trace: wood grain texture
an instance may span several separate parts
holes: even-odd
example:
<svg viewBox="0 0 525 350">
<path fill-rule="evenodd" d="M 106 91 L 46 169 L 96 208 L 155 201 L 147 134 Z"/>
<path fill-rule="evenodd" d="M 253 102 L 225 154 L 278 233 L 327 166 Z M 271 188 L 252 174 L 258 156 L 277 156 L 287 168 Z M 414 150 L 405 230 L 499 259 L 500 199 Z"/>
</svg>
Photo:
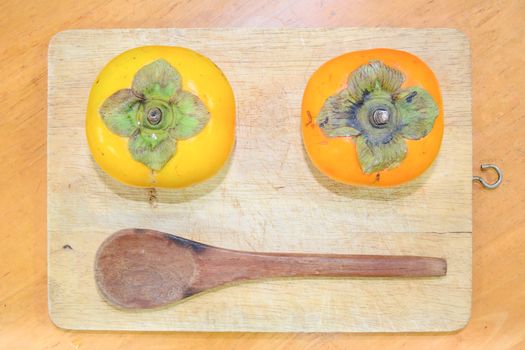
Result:
<svg viewBox="0 0 525 350">
<path fill-rule="evenodd" d="M 470 59 L 468 40 L 456 30 L 359 29 L 336 29 L 209 29 L 88 30 L 61 32 L 54 36 L 49 47 L 48 78 L 48 193 L 49 305 L 51 318 L 59 327 L 76 329 L 177 330 L 222 331 L 451 331 L 463 327 L 469 319 L 471 298 L 471 214 L 472 173 Z M 216 177 L 202 184 L 181 190 L 156 190 L 154 206 L 149 189 L 132 189 L 111 179 L 93 162 L 84 136 L 85 106 L 91 86 L 102 67 L 113 57 L 130 48 L 155 44 L 189 47 L 207 56 L 219 66 L 232 84 L 237 104 L 236 146 L 229 162 Z M 374 48 L 387 47 L 408 51 L 422 58 L 433 70 L 441 86 L 445 115 L 445 133 L 440 153 L 432 168 L 416 180 L 397 188 L 375 189 L 352 187 L 329 180 L 312 167 L 304 151 L 299 130 L 301 99 L 308 78 L 322 63 L 345 52 Z M 167 308 L 130 314 L 111 307 L 98 295 L 93 276 L 93 265 L 97 246 L 112 233 L 126 227 L 148 228 L 176 234 L 212 245 L 234 250 L 310 253 L 408 255 L 444 257 L 448 262 L 448 275 L 440 279 L 424 278 L 411 280 L 363 279 L 269 280 L 216 290 Z"/>
<path fill-rule="evenodd" d="M 168 233 L 148 229 L 130 228 L 115 232 L 104 241 L 97 251 L 94 264 L 95 281 L 99 290 L 106 300 L 118 307 L 130 309 L 154 308 L 168 305 L 215 288 L 256 280 L 287 277 L 440 277 L 445 275 L 447 270 L 446 260 L 442 258 L 399 255 L 361 255 L 251 252 L 225 249 L 208 245 Z"/>
<path fill-rule="evenodd" d="M 65 0 L 35 1 L 7 0 L 0 3 L 0 49 L 2 79 L 0 112 L 0 156 L 2 160 L 0 208 L 0 256 L 3 263 L 0 267 L 0 349 L 142 349 L 154 346 L 158 349 L 345 349 L 349 348 L 390 349 L 517 349 L 525 347 L 525 280 L 523 274 L 525 255 L 524 217 L 519 207 L 525 199 L 525 182 L 519 179 L 524 172 L 525 129 L 522 97 L 525 93 L 525 85 L 520 81 L 525 74 L 523 17 L 525 3 L 521 1 L 465 0 L 427 1 L 423 0 L 379 2 L 374 0 L 260 1 L 217 0 L 177 2 L 161 0 L 146 5 L 141 1 L 75 1 Z M 495 162 L 505 170 L 505 181 L 497 191 L 484 191 L 476 184 L 473 188 L 473 303 L 471 322 L 460 332 L 441 334 L 359 334 L 237 333 L 166 333 L 86 332 L 64 331 L 54 326 L 47 315 L 46 240 L 46 108 L 47 46 L 52 35 L 61 30 L 73 28 L 254 26 L 263 27 L 330 26 L 379 26 L 400 27 L 457 27 L 469 37 L 472 49 L 474 172 L 478 173 L 479 162 Z"/>
</svg>

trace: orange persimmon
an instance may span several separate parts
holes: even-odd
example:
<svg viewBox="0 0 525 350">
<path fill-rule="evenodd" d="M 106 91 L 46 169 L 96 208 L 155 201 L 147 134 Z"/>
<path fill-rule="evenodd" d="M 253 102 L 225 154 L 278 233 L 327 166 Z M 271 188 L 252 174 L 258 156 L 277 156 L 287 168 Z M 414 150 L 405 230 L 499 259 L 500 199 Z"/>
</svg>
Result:
<svg viewBox="0 0 525 350">
<path fill-rule="evenodd" d="M 420 175 L 430 166 L 438 154 L 442 140 L 444 127 L 442 101 L 437 80 L 428 66 L 419 58 L 407 52 L 389 49 L 375 49 L 347 53 L 325 63 L 310 77 L 303 96 L 301 125 L 304 146 L 313 164 L 323 173 L 334 180 L 353 185 L 378 186 L 392 186 L 404 183 Z"/>
</svg>

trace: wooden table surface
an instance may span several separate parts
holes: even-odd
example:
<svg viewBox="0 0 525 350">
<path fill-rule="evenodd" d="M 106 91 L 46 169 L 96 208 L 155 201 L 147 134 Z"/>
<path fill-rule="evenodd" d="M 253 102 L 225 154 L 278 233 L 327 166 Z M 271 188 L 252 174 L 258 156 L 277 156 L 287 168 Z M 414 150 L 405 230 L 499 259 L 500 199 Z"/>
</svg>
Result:
<svg viewBox="0 0 525 350">
<path fill-rule="evenodd" d="M 0 5 L 0 158 L 1 162 L 0 181 L 0 349 L 198 349 L 283 349 L 414 348 L 525 349 L 525 234 L 519 225 L 524 224 L 525 182 L 518 179 L 525 173 L 525 91 L 525 0 L 460 1 L 372 1 L 242 1 L 238 0 L 204 1 L 121 1 L 111 0 L 67 1 L 63 0 L 37 1 L 4 0 Z M 173 27 L 296 27 L 337 26 L 453 27 L 464 31 L 471 40 L 472 56 L 474 150 L 473 168 L 483 162 L 495 162 L 505 171 L 505 182 L 496 191 L 487 191 L 474 184 L 473 293 L 472 319 L 464 330 L 448 334 L 312 334 L 268 333 L 157 333 L 89 332 L 63 331 L 52 324 L 47 313 L 46 242 L 46 133 L 47 46 L 52 35 L 59 31 L 76 28 Z"/>
</svg>

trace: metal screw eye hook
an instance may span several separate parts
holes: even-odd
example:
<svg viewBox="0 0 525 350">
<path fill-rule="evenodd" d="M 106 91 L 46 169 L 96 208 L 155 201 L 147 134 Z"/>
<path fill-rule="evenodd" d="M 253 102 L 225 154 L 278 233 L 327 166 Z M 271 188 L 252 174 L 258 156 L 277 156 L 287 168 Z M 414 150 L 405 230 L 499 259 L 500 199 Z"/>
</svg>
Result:
<svg viewBox="0 0 525 350">
<path fill-rule="evenodd" d="M 495 182 L 491 184 L 487 182 L 482 178 L 479 176 L 473 176 L 473 181 L 477 181 L 481 183 L 484 188 L 490 189 L 494 189 L 498 187 L 501 183 L 503 179 L 503 174 L 500 168 L 497 166 L 493 164 L 481 164 L 480 168 L 483 171 L 487 169 L 492 169 L 496 172 L 498 177 L 496 181 Z"/>
</svg>

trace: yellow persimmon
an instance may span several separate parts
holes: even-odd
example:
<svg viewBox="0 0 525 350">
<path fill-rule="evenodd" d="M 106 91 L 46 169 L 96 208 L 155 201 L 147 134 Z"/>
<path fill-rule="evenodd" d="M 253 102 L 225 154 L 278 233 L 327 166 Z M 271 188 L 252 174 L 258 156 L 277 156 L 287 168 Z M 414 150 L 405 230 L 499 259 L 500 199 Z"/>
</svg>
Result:
<svg viewBox="0 0 525 350">
<path fill-rule="evenodd" d="M 235 131 L 235 104 L 233 91 L 224 74 L 211 60 L 196 52 L 185 48 L 162 46 L 147 46 L 126 51 L 113 59 L 103 68 L 92 87 L 87 108 L 86 133 L 89 146 L 94 159 L 105 172 L 114 178 L 130 186 L 176 188 L 187 186 L 204 180 L 214 175 L 226 162 L 234 145 Z"/>
</svg>

